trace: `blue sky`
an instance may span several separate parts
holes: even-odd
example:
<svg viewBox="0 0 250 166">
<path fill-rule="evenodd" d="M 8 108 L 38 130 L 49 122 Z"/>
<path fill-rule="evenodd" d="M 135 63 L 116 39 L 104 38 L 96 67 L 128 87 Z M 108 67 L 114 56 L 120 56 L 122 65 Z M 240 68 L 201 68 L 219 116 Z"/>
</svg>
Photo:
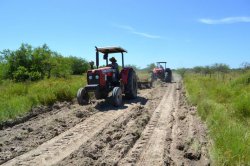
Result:
<svg viewBox="0 0 250 166">
<path fill-rule="evenodd" d="M 43 0 L 0 0 L 0 50 L 7 49 L 15 50 L 19 47 L 21 43 L 27 43 L 36 47 L 45 43 L 53 50 L 65 55 L 71 55 L 80 57 L 90 60 L 94 59 L 95 52 L 94 46 L 121 46 L 129 51 L 125 56 L 125 64 L 134 64 L 140 67 L 146 67 L 147 64 L 159 61 L 167 61 L 170 68 L 191 67 L 201 65 L 210 65 L 216 63 L 225 63 L 234 68 L 239 67 L 242 62 L 250 62 L 250 0 L 141 0 Z"/>
</svg>

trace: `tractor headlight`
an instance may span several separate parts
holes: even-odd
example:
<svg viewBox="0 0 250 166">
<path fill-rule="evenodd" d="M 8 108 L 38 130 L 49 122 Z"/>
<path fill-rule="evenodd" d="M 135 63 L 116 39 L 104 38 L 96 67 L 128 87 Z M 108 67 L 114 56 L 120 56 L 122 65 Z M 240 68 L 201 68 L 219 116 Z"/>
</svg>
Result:
<svg viewBox="0 0 250 166">
<path fill-rule="evenodd" d="M 88 78 L 91 80 L 93 77 L 90 75 Z"/>
<path fill-rule="evenodd" d="M 95 79 L 99 79 L 99 76 L 97 75 L 96 74 Z"/>
</svg>

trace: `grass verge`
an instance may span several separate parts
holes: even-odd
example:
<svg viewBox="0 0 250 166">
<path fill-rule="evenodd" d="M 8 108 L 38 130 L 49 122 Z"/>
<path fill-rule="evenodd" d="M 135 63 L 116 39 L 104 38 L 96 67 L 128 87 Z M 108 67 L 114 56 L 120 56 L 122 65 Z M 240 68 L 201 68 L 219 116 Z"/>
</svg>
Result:
<svg viewBox="0 0 250 166">
<path fill-rule="evenodd" d="M 62 78 L 53 78 L 40 81 L 36 82 L 16 83 L 6 80 L 0 83 L 0 123 L 7 120 L 16 118 L 17 116 L 21 116 L 31 110 L 32 107 L 39 105 L 51 105 L 57 101 L 72 101 L 73 98 L 75 98 L 77 90 L 82 86 L 86 85 L 86 80 L 84 76 L 72 76 L 66 79 Z"/>
<path fill-rule="evenodd" d="M 223 80 L 215 76 L 207 77 L 196 74 L 185 74 L 184 81 L 188 95 L 188 99 L 192 104 L 197 105 L 199 114 L 203 120 L 207 123 L 211 137 L 213 141 L 213 146 L 211 150 L 212 158 L 215 165 L 250 165 L 250 131 L 249 127 L 250 123 L 250 72 L 246 73 L 239 73 L 237 77 L 231 77 L 228 73 L 228 80 Z"/>
</svg>

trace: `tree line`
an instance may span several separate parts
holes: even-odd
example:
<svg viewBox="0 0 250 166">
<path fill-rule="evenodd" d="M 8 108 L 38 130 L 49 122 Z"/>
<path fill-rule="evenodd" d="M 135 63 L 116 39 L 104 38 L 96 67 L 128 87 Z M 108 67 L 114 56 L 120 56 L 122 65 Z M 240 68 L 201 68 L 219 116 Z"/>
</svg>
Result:
<svg viewBox="0 0 250 166">
<path fill-rule="evenodd" d="M 246 62 L 242 63 L 240 68 L 235 69 L 231 69 L 229 66 L 229 65 L 221 63 L 216 63 L 212 65 L 208 66 L 196 66 L 192 68 L 181 68 L 177 69 L 177 71 L 180 75 L 185 76 L 183 75 L 187 72 L 192 72 L 197 74 L 201 74 L 206 76 L 210 76 L 214 74 L 220 74 L 224 75 L 232 71 L 240 71 L 244 72 L 250 69 L 250 63 Z"/>
<path fill-rule="evenodd" d="M 66 57 L 52 50 L 45 44 L 41 46 L 37 47 L 33 47 L 28 44 L 21 44 L 20 48 L 16 50 L 12 50 L 6 49 L 0 52 L 0 79 L 10 79 L 19 82 L 25 81 L 27 80 L 34 81 L 52 77 L 67 77 L 70 75 L 77 75 L 81 74 L 85 72 L 89 69 L 89 65 L 87 61 L 81 58 L 72 56 Z"/>
</svg>

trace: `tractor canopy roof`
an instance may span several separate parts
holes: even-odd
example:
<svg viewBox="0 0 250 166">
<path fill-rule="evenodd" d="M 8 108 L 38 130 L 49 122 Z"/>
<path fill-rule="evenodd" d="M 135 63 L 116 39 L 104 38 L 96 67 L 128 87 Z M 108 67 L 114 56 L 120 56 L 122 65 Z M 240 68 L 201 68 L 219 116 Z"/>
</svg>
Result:
<svg viewBox="0 0 250 166">
<path fill-rule="evenodd" d="M 121 53 L 126 52 L 126 53 L 128 52 L 124 49 L 120 47 L 107 47 L 97 48 L 96 46 L 96 50 L 99 52 L 104 53 L 102 54 L 116 53 Z"/>
<path fill-rule="evenodd" d="M 158 63 L 168 63 L 166 62 L 155 62 Z"/>
</svg>

